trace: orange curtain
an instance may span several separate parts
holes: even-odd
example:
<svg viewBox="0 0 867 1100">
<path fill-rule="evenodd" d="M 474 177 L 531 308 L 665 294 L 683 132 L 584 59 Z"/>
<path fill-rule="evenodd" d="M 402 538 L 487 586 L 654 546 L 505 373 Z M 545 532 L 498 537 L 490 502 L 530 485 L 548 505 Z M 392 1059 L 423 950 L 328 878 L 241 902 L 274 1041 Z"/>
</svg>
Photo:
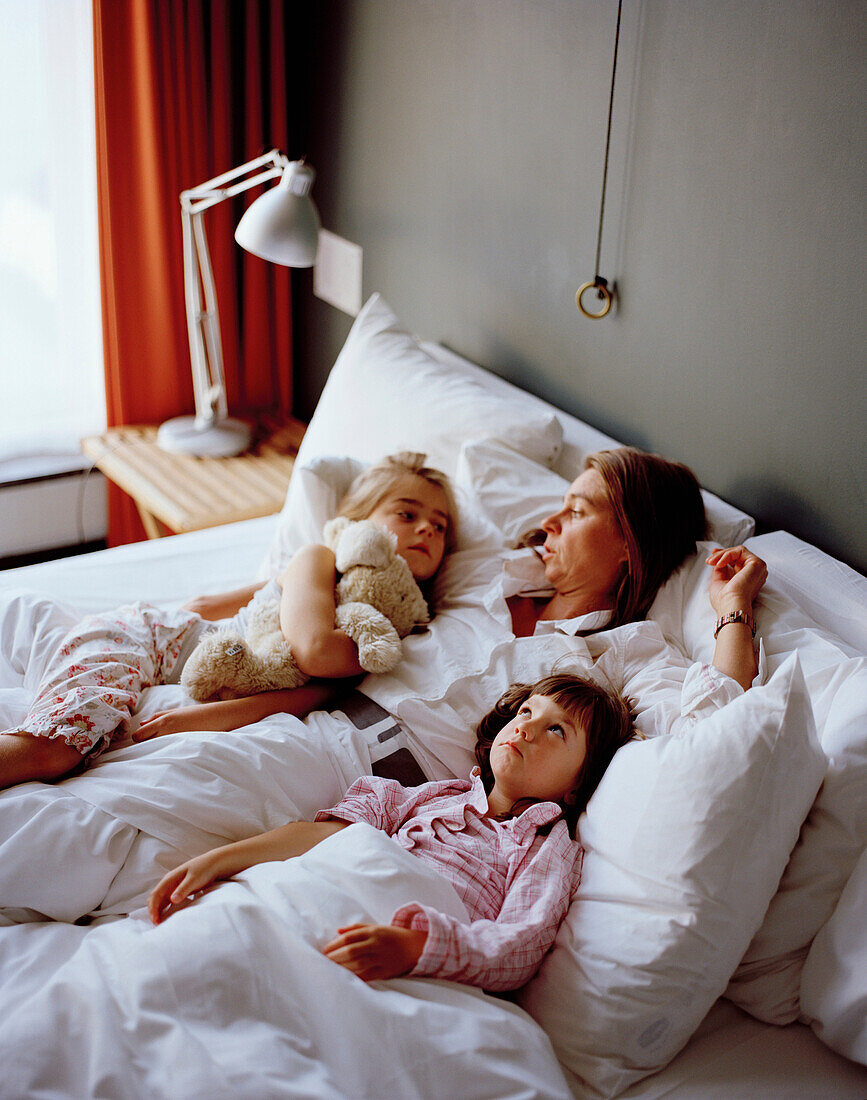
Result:
<svg viewBox="0 0 867 1100">
<path fill-rule="evenodd" d="M 185 309 L 179 194 L 276 146 L 297 156 L 289 141 L 283 0 L 94 0 L 94 41 L 100 250 L 108 425 L 154 423 L 194 409 Z M 229 408 L 234 415 L 291 412 L 291 327 L 289 270 L 248 255 L 233 242 L 233 230 L 245 207 L 261 192 L 254 189 L 207 212 L 206 225 L 217 292 Z M 131 499 L 113 489 L 109 499 L 109 542 L 113 545 L 146 537 Z"/>
</svg>

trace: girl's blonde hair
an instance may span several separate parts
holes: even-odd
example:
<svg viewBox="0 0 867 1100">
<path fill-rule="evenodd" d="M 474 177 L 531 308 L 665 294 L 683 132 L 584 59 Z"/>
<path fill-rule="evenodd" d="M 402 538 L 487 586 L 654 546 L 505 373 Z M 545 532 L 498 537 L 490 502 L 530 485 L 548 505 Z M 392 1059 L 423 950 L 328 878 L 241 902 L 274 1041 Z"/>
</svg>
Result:
<svg viewBox="0 0 867 1100">
<path fill-rule="evenodd" d="M 338 506 L 337 515 L 353 520 L 367 519 L 392 490 L 399 479 L 408 475 L 422 478 L 442 491 L 446 501 L 448 516 L 445 538 L 445 556 L 455 550 L 457 543 L 457 504 L 449 478 L 442 471 L 426 465 L 427 457 L 424 453 L 406 451 L 390 455 L 368 468 L 355 478 Z"/>
</svg>

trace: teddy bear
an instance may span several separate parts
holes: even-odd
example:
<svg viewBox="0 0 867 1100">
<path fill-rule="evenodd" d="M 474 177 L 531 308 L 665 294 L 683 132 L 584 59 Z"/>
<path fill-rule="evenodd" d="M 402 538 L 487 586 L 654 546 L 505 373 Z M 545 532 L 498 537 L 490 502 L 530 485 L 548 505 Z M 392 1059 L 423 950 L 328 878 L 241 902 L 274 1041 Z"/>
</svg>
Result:
<svg viewBox="0 0 867 1100">
<path fill-rule="evenodd" d="M 339 516 L 324 525 L 323 540 L 335 553 L 337 572 L 341 574 L 336 587 L 336 626 L 351 638 L 358 648 L 359 663 L 367 672 L 380 673 L 393 669 L 403 653 L 401 639 L 430 620 L 427 604 L 405 560 L 396 553 L 396 536 L 368 520 L 353 521 Z M 246 637 L 224 628 L 206 634 L 187 659 L 180 682 L 191 696 L 198 701 L 246 696 L 266 691 L 298 687 L 309 679 L 299 668 L 282 633 L 279 612 L 279 598 L 254 600 L 246 627 Z"/>
</svg>

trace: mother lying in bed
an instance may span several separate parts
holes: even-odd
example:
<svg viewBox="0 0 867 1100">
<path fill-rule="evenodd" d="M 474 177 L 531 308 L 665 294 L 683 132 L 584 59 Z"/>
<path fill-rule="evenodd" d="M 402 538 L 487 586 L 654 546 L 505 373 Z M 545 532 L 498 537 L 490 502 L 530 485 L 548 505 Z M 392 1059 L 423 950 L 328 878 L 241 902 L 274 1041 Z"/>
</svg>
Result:
<svg viewBox="0 0 867 1100">
<path fill-rule="evenodd" d="M 717 551 L 707 560 L 712 567 L 709 594 L 718 618 L 713 668 L 693 667 L 666 643 L 655 624 L 642 622 L 658 590 L 704 535 L 705 519 L 698 483 L 688 468 L 627 448 L 593 454 L 567 493 L 562 508 L 545 520 L 542 548 L 497 556 L 468 552 L 462 565 L 457 554 L 431 630 L 407 640 L 404 659 L 394 673 L 365 680 L 364 694 L 383 708 L 373 717 L 316 712 L 302 722 L 282 714 L 232 733 L 202 733 L 165 738 L 115 751 L 83 775 L 57 785 L 25 784 L 0 795 L 0 918 L 76 920 L 88 914 L 124 913 L 140 905 L 159 874 L 216 845 L 271 829 L 291 818 L 310 818 L 321 807 L 334 804 L 357 776 L 371 771 L 415 782 L 466 775 L 473 761 L 466 733 L 510 681 L 533 681 L 556 665 L 580 671 L 593 666 L 596 676 L 637 699 L 640 728 L 651 734 L 663 733 L 702 710 L 722 705 L 751 684 L 757 672 L 752 637 L 753 605 L 767 574 L 763 563 L 742 547 Z"/>
</svg>

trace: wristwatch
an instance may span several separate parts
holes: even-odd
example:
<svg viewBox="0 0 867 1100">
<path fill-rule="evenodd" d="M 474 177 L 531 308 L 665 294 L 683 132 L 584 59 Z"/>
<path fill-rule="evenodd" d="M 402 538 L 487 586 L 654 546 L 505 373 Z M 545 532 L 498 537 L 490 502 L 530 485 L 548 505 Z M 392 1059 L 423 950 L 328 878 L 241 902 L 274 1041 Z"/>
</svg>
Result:
<svg viewBox="0 0 867 1100">
<path fill-rule="evenodd" d="M 726 625 L 733 623 L 742 623 L 750 627 L 752 637 L 755 637 L 756 631 L 756 624 L 752 615 L 746 611 L 740 610 L 736 610 L 723 615 L 716 620 L 714 634 L 714 638 L 716 638 L 721 629 Z"/>
</svg>

